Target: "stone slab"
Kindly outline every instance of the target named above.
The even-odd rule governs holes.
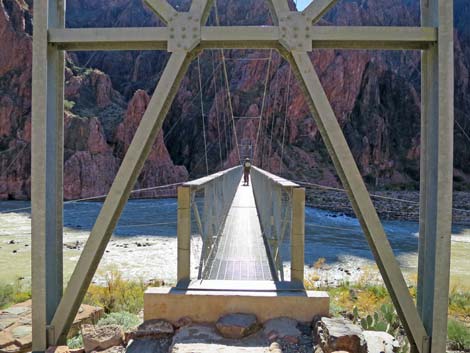
[[[223,315],[239,312],[254,314],[261,323],[274,318],[286,316],[302,322],[310,322],[315,315],[325,316],[329,314],[329,297],[326,292],[318,291],[278,291],[272,290],[242,291],[225,289],[221,291],[215,290],[187,290],[172,288],[157,287],[147,289],[144,295],[144,320],[159,319],[164,319],[174,323],[183,317],[188,317],[194,322],[215,322]]]
[[[170,351],[172,353],[266,353],[271,352],[269,348],[270,344],[267,340],[261,333],[250,336],[243,339],[228,339],[219,335],[213,326],[207,325],[191,325],[181,329],[175,334]]]

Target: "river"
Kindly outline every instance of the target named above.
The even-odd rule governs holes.
[[[101,262],[95,281],[100,283],[109,269],[118,268],[126,278],[141,278],[145,280],[158,279],[173,283],[176,276],[176,199],[159,199],[157,200],[132,200],[128,202]],[[317,270],[311,266],[320,258],[324,258],[326,265],[321,271],[323,276],[327,271],[328,281],[356,280],[367,271],[376,272],[373,258],[357,219],[337,213],[306,207],[306,231],[305,254],[306,269],[309,274]],[[0,283],[11,282],[19,278],[29,282],[31,269],[30,260],[31,241],[30,236],[30,202],[16,201],[1,201],[0,209]],[[102,205],[100,202],[68,202],[64,207],[64,272],[67,279],[70,275]],[[383,221],[386,233],[403,271],[412,278],[417,266],[418,223],[405,221]],[[452,232],[452,262],[451,271],[452,281],[461,285],[470,286],[470,227],[454,225]],[[201,245],[200,238],[195,236],[192,240],[192,250],[193,276],[197,273],[197,261]],[[289,246],[284,246],[283,250],[286,271],[288,272],[289,258]]]

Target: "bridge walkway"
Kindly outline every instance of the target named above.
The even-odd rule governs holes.
[[[231,206],[227,216],[223,230],[219,240],[217,250],[213,259],[209,264],[209,268],[204,279],[215,280],[273,280],[272,270],[270,266],[271,262],[268,256],[266,247],[264,242],[252,187],[252,184],[245,186],[240,182]]]

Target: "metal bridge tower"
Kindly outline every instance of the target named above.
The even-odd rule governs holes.
[[[306,97],[307,102],[357,216],[414,350],[421,353],[439,353],[445,351],[449,278],[453,156],[453,3],[448,0],[421,0],[421,27],[396,27],[314,26],[317,21],[335,4],[336,0],[315,0],[302,12],[290,9],[287,0],[269,0],[274,26],[206,26],[213,0],[193,0],[189,12],[178,12],[164,0],[145,0],[167,26],[154,28],[64,28],[65,0],[35,0],[34,5],[32,124],[32,281],[33,305],[33,352],[44,352],[47,347],[63,341],[90,283],[115,226],[180,84],[193,58],[203,49],[227,48],[240,49],[276,49],[288,60]],[[309,52],[319,48],[398,50],[420,50],[422,54],[421,187],[418,306],[414,303],[359,171],[309,56]],[[64,53],[68,50],[165,50],[171,53],[169,60],[119,170],[76,267],[64,292],[62,267],[63,215],[63,137]]]

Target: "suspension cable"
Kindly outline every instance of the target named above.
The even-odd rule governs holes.
[[[275,113],[279,90],[278,85],[278,78],[279,76],[278,71],[280,67],[280,64],[277,71],[276,69],[275,85],[274,100],[274,104],[271,117],[271,127],[270,144],[268,156],[268,170],[271,171],[271,161],[270,157],[272,153],[272,144],[274,127],[275,119]]]
[[[218,103],[217,81],[216,77],[215,76],[215,64],[214,51],[211,52],[212,56],[212,72],[214,88],[214,100],[216,115],[217,130],[218,136],[219,152],[220,166],[221,170],[223,169],[222,150],[221,140],[220,127],[220,119]]]
[[[283,132],[282,142],[281,149],[281,156],[279,170],[279,175],[282,176],[282,172],[283,156],[284,152],[285,136],[286,129],[287,119],[289,108],[290,89],[291,77],[291,73],[292,71],[290,66],[289,65],[288,82],[286,93],[286,104],[284,121]]]
[[[254,161],[253,162],[256,160],[257,156],[257,152],[259,136],[260,136],[260,131],[262,128],[263,113],[264,113],[266,99],[267,93],[267,89],[270,75],[272,59],[272,49],[271,49],[269,54],[269,58],[267,67],[267,71],[265,80],[264,87],[260,116],[255,143],[253,157]]]
[[[209,175],[208,159],[207,150],[207,142],[206,135],[205,122],[205,118],[203,100],[203,93],[202,86],[201,73],[200,60],[200,56],[197,57],[198,72],[200,96],[200,103],[202,120],[203,128],[203,137],[204,143],[205,159],[206,171],[206,175]]]
[[[228,75],[227,70],[224,49],[220,49],[221,56],[222,60],[223,71],[225,80],[226,89],[227,91],[229,108],[232,120],[232,122],[234,134],[238,156],[239,163],[241,163],[240,151],[238,143],[237,131],[236,128],[232,104],[231,99],[230,87],[228,79]],[[215,11],[216,25],[219,26],[218,5],[217,0],[215,0],[214,3]]]

